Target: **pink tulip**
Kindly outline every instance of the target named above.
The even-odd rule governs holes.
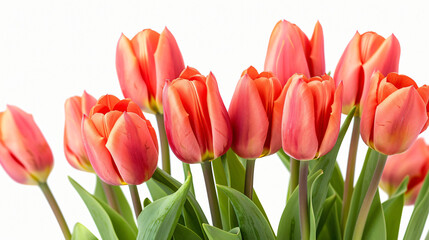
[[[325,75],[308,79],[303,75],[294,74],[289,80],[283,91],[286,91],[281,129],[282,143],[283,150],[292,157],[298,160],[309,160],[321,157],[329,152],[335,144],[339,133],[341,117],[341,107],[342,83],[336,89],[334,80],[330,76]]]
[[[206,78],[193,68],[188,67],[180,74],[179,78],[167,83],[164,89],[163,96],[165,125],[168,141],[172,150],[179,159],[186,163],[197,163],[212,160],[224,154],[230,147],[232,138],[231,133],[231,129],[229,117],[220,95],[215,77],[211,72]]]
[[[299,27],[285,20],[282,20],[277,23],[271,35],[265,62],[265,71],[271,71],[280,81],[284,85],[291,76],[296,73],[302,74],[307,77],[318,76],[325,73],[324,40],[322,27],[319,22],[316,23],[311,40],[303,33]]]
[[[160,34],[150,29],[146,29],[140,32],[130,40],[126,36],[122,34],[117,45],[116,60],[116,68],[121,88],[123,93],[126,98],[130,98],[136,103],[145,111],[151,113],[163,113],[162,102],[162,90],[166,80],[171,80],[176,79],[184,68],[184,63],[181,53],[174,37],[166,27],[163,32]]]
[[[11,178],[17,182],[22,184],[37,185],[46,181],[53,167],[53,156],[50,148],[43,135],[31,115],[14,106],[7,106],[7,110],[0,113],[0,163]]]
[[[415,82],[410,78],[404,75],[399,75],[395,73],[390,73],[385,77],[379,72],[375,72],[371,79],[371,84],[369,88],[368,94],[362,105],[361,134],[363,140],[367,145],[381,153],[388,155],[398,154],[407,150],[416,139],[421,132],[425,130],[428,124],[428,113],[429,87],[425,85],[419,88]]]
[[[158,146],[155,132],[148,120],[146,120],[138,105],[128,99],[120,100],[112,95],[105,95],[98,100],[88,116],[84,115],[82,122],[82,139],[91,164],[98,176],[105,182],[112,185],[128,184],[137,185],[142,183],[150,179],[156,169],[158,157]]]

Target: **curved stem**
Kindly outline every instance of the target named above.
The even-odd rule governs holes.
[[[297,160],[291,157],[290,160],[290,174],[289,187],[287,197],[287,199],[289,199],[295,189],[298,185],[299,174],[300,168],[300,161]]]
[[[46,182],[41,182],[43,183],[39,183],[39,186],[47,200],[56,218],[66,240],[70,240],[71,238],[71,234],[64,217],[49,187]]]
[[[106,183],[102,180],[101,181],[102,187],[104,191],[107,201],[110,206],[113,209],[120,214],[121,214],[116,196],[113,191],[112,186]]]
[[[304,240],[308,240],[310,232],[309,227],[308,203],[307,196],[307,189],[308,161],[302,161],[300,164],[299,171],[300,169],[299,176],[299,205],[300,221],[301,239]]]
[[[246,162],[246,168],[245,181],[244,192],[247,197],[252,200],[253,194],[253,187],[254,177],[255,159],[248,159]]]
[[[219,205],[216,193],[215,185],[213,175],[211,162],[210,161],[206,161],[201,163],[203,173],[205,181],[206,187],[211,213],[213,225],[218,228],[222,229],[222,225]]]
[[[134,210],[136,218],[137,220],[138,218],[138,217],[142,211],[142,207],[140,198],[137,186],[135,185],[129,185],[129,188],[132,199]]]
[[[155,114],[156,118],[158,127],[160,141],[161,145],[162,159],[162,169],[166,172],[171,175],[170,157],[168,140],[167,139],[165,127],[163,114]]]

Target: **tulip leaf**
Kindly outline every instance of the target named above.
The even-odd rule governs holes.
[[[275,237],[269,224],[267,220],[256,205],[250,199],[240,192],[232,188],[225,186],[217,185],[218,190],[224,192],[228,196],[235,211],[237,218],[238,223],[243,237],[243,239],[256,240],[262,239],[266,240],[275,239]]]
[[[85,226],[79,223],[76,223],[74,227],[71,240],[98,240]]]
[[[190,229],[185,226],[181,225],[183,224],[178,223],[176,226],[173,234],[173,238],[176,240],[185,240],[183,239],[190,240],[201,240],[203,239]]]
[[[113,240],[122,239],[126,240],[131,239],[136,239],[137,229],[130,225],[128,223],[125,219],[109,206],[109,205],[88,192],[83,188],[75,181],[69,176],[69,180],[78,193],[86,205],[96,225],[103,240]]]
[[[314,213],[313,203],[313,199],[312,195],[315,184],[317,181],[323,174],[322,170],[318,170],[320,171],[316,172],[314,177],[310,177],[310,179],[313,178],[315,179],[310,181],[312,182],[309,182],[310,186],[309,191],[308,197],[309,196],[308,202],[309,208],[309,212],[310,232],[310,240],[316,240],[316,232],[317,228],[316,221]]]
[[[218,192],[219,208],[220,208],[222,224],[224,230],[230,229],[231,227],[229,215],[229,202],[228,198],[225,193],[221,192]],[[216,183],[217,184],[219,185],[228,186],[227,176],[226,176],[224,168],[225,162],[225,158],[218,158],[212,161],[213,171]]]
[[[191,174],[192,176],[191,167],[190,169],[190,164],[182,162],[182,165],[185,178],[189,175],[187,174]],[[193,182],[190,188],[190,192],[195,196],[195,192]]]
[[[338,197],[342,200],[344,189],[344,180],[341,171],[337,162],[336,161],[335,167],[330,180],[330,184],[332,187],[332,188],[336,193]]]
[[[155,201],[146,207],[141,213],[138,218],[138,222],[139,230],[137,238],[139,240],[147,239],[168,240],[172,237],[177,223],[181,214],[192,180],[191,174],[189,175],[185,183],[174,193]]]
[[[150,199],[146,198],[145,198],[143,202],[143,207],[147,207],[148,205],[152,203],[152,201]]]
[[[317,239],[319,240],[323,240],[342,239],[340,223],[340,219],[341,213],[342,203],[338,196],[336,197],[335,198],[335,202],[330,211],[327,211],[327,215],[328,214],[326,219],[325,224],[321,225],[321,229],[320,233],[317,233]],[[319,226],[322,222],[322,218],[319,222]]]
[[[219,239],[226,240],[241,240],[242,238],[240,231],[240,228],[237,227],[228,232],[218,228],[211,226],[207,224],[203,224],[203,227],[209,239],[210,240],[221,240]]]
[[[319,220],[317,228],[316,235],[319,236],[319,235],[323,229],[323,228],[328,221],[328,219],[331,213],[334,212],[335,204],[338,199],[338,195],[335,193],[333,193],[333,194],[326,198],[322,208],[322,212]],[[327,223],[330,224],[332,223]]]
[[[407,189],[408,177],[406,177],[402,182],[394,194],[386,201],[382,205],[384,213],[386,224],[387,240],[394,240],[398,239],[398,236],[401,219],[404,203],[404,195]]]
[[[383,240],[387,239],[387,234],[385,218],[383,208],[381,203],[379,193],[377,189],[376,195],[375,193],[374,199],[370,208],[369,212],[362,237],[362,239],[372,239]]]
[[[284,149],[280,149],[277,153],[277,154],[284,165],[289,172],[290,170],[290,157],[282,150]]]

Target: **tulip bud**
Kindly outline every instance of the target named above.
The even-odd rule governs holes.
[[[236,154],[243,158],[250,159],[254,159],[275,153],[281,148],[281,137],[278,133],[280,132],[284,98],[280,98],[282,87],[280,81],[269,72],[263,72],[259,74],[256,69],[251,66],[243,72],[242,76],[238,83],[231,101],[228,112],[230,117],[233,134],[232,148]]]
[[[178,77],[181,72],[184,68],[184,63],[181,53],[174,37],[166,27],[163,32],[160,34],[150,29],[146,29],[140,32],[130,40],[126,36],[122,34],[118,42],[116,56],[116,66],[118,77],[123,94],[126,98],[130,98],[136,103],[145,111],[151,113],[163,113],[162,101],[162,90],[166,80],[172,80]]]
[[[91,110],[89,116],[85,115],[82,120],[82,139],[91,164],[98,176],[105,182],[112,185],[129,184],[138,185],[150,179],[156,169],[158,157],[158,146],[155,132],[150,123],[144,116],[138,105],[128,99],[120,100],[112,95],[105,95],[98,100],[96,104]]]
[[[85,92],[84,91],[82,97],[76,96],[68,98],[65,103],[65,117],[64,140],[64,150],[66,158],[70,165],[79,170],[90,172],[94,172],[87,155],[82,141],[82,135],[81,126],[83,114],[89,115],[91,108],[96,104],[97,100],[92,96]]]
[[[414,204],[417,197],[422,186],[429,168],[429,145],[425,143],[424,138],[418,138],[409,149],[402,153],[388,157],[381,179],[380,186],[383,190],[391,196],[397,189],[405,177],[409,176],[409,181],[407,186],[407,190],[405,194],[406,204],[409,205]]]
[[[279,79],[283,86],[284,86],[289,78],[296,73],[302,74],[307,77],[318,76],[325,73],[324,40],[322,27],[319,22],[316,23],[311,40],[303,33],[299,27],[285,20],[282,20],[277,23],[271,35],[265,62],[265,71],[270,71]]]
[[[380,71],[384,76],[391,72],[398,72],[399,59],[400,55],[400,46],[398,41],[393,34],[386,39],[374,32],[367,32],[361,35],[357,32],[346,48],[336,68],[334,76],[336,83],[343,82],[344,86],[343,105],[342,112],[346,114],[355,106],[359,106],[363,101],[364,97],[367,93],[370,84],[369,82],[373,72]],[[356,111],[356,113],[360,115],[362,111]]]
[[[286,91],[281,129],[282,143],[283,150],[292,157],[298,160],[309,160],[321,157],[329,152],[335,144],[339,133],[341,117],[341,107],[342,83],[336,89],[334,80],[330,76],[325,75],[308,79],[303,75],[294,74],[289,80],[283,91]]]
[[[11,178],[17,182],[22,184],[37,185],[46,181],[53,167],[53,156],[50,148],[43,135],[31,115],[14,106],[7,106],[7,110],[0,113],[0,163]]]
[[[376,72],[372,77],[368,94],[362,105],[361,134],[363,141],[370,147],[386,155],[391,155],[401,153],[408,149],[417,138],[420,133],[425,130],[428,124],[428,110],[427,108],[429,96],[429,87],[425,85],[419,88],[415,82],[410,78],[404,75],[399,75],[395,73],[389,73],[385,78],[380,72]]]
[[[229,117],[220,95],[215,77],[211,72],[207,77],[202,75],[194,68],[187,67],[178,78],[166,84],[163,94],[164,114],[165,125],[168,141],[172,150],[179,159],[186,163],[197,163],[212,160],[224,154],[229,148],[231,144],[231,129]]]

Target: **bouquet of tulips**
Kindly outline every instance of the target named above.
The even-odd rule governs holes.
[[[117,45],[116,68],[119,81],[125,100],[109,94],[97,99],[87,93],[67,99],[65,105],[64,151],[67,160],[75,169],[97,174],[96,191],[89,191],[73,179],[69,179],[87,207],[102,239],[188,240],[353,239],[397,239],[404,204],[415,205],[403,239],[420,239],[429,211],[429,180],[426,176],[429,168],[429,147],[419,136],[429,125],[429,86],[419,86],[409,77],[397,74],[400,54],[399,42],[394,35],[385,38],[373,32],[355,35],[347,46],[332,76],[325,71],[323,29],[318,21],[310,40],[296,25],[284,20],[277,23],[270,38],[263,72],[251,66],[242,72],[228,109],[221,98],[214,73],[204,75],[194,68],[185,66],[176,40],[166,27],[161,34],[149,29],[143,30],[131,39],[122,34]],[[38,185],[45,195],[66,239],[92,240],[98,238],[81,224],[77,222],[71,232],[47,183],[53,163],[53,155],[43,135],[30,115],[16,106],[9,106],[0,115],[0,163],[11,178],[22,184]],[[253,186],[255,160],[276,153],[290,173],[287,198],[277,230],[273,229]],[[211,220],[205,214],[195,197],[190,164],[201,164],[207,191]],[[346,173],[342,173],[337,162],[338,153],[349,127],[351,135]],[[357,150],[360,137],[369,146],[362,169],[354,185]],[[171,176],[170,149],[183,164],[186,180],[182,182]],[[143,113],[156,115],[158,135]],[[137,186],[145,182],[151,196],[140,196]],[[378,186],[389,194],[388,200],[381,203]],[[127,198],[120,185],[128,185],[132,203]],[[162,168],[157,168],[158,159],[162,159]],[[347,116],[341,122],[341,113]]]

